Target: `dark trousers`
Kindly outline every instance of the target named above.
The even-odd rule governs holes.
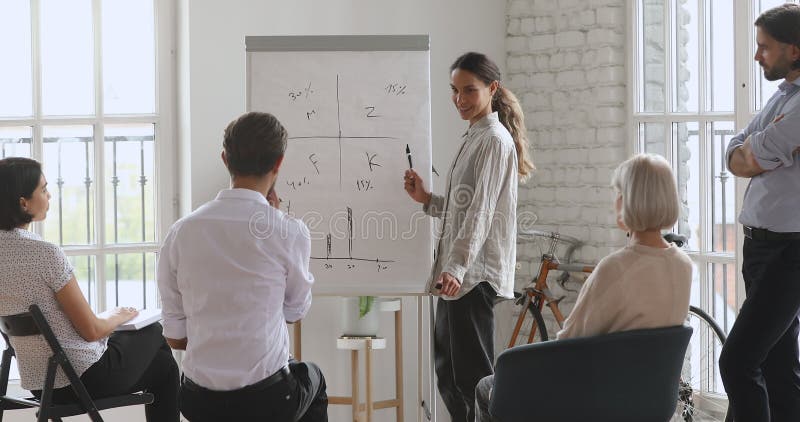
[[[154,394],[154,403],[145,406],[146,420],[150,422],[179,422],[178,404],[179,370],[171,351],[162,334],[162,326],[157,323],[136,331],[115,332],[109,337],[106,351],[99,360],[84,372],[80,377],[91,397],[95,399],[141,391],[145,391]],[[57,403],[68,403],[78,401],[77,397],[70,386],[54,389],[53,401]],[[31,391],[36,397],[41,397],[41,390]]]
[[[724,385],[729,397],[736,422],[800,422],[800,362],[798,358],[798,313],[800,309],[800,240],[754,240],[746,237],[743,249],[743,274],[746,290],[746,298],[721,353],[719,364]]]
[[[214,391],[203,388],[193,388],[184,383],[180,393],[180,406],[184,417],[191,422],[246,421],[305,422],[324,422],[328,420],[327,413],[328,403],[325,380],[319,368],[312,363],[290,361],[289,366],[289,374],[277,382],[267,386],[253,385],[230,391]]]
[[[475,422],[495,422],[495,419],[491,415],[489,409],[490,408],[491,396],[494,385],[494,376],[490,375],[480,380],[476,387],[475,414]]]
[[[438,300],[435,321],[434,342],[435,364],[438,388],[453,422],[473,422],[475,418],[475,390],[479,380],[486,376],[493,374],[494,350],[494,316],[493,309],[496,293],[488,283],[481,282],[459,300]]]

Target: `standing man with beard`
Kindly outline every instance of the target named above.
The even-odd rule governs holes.
[[[798,357],[798,313],[800,309],[800,166],[796,155],[800,142],[800,4],[785,4],[764,12],[755,22],[758,47],[755,56],[768,80],[785,79],[764,108],[743,131],[733,138],[727,150],[728,166],[733,174],[750,179],[739,220],[744,227],[743,264],[742,269],[746,290],[746,298],[721,354],[720,363],[722,379],[731,402],[735,420],[750,422],[800,422],[800,363]]]

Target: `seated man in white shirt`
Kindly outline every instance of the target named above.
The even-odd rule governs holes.
[[[250,112],[231,122],[224,133],[222,160],[230,172],[232,188],[220,191],[216,198],[175,223],[168,233],[159,256],[157,279],[163,305],[164,335],[172,348],[186,351],[182,362],[183,376],[179,403],[183,414],[189,421],[327,421],[327,400],[325,379],[315,364],[289,361],[289,339],[286,323],[300,320],[310,308],[313,277],[309,271],[310,237],[306,225],[271,206],[266,198],[276,179],[287,144],[287,132],[275,117],[266,113]]]

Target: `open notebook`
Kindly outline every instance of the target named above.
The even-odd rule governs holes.
[[[136,317],[129,321],[117,327],[114,331],[125,331],[138,330],[161,320],[161,309],[141,309]],[[106,317],[111,314],[112,309],[98,314],[98,317]]]

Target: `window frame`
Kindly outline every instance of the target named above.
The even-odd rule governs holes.
[[[670,0],[664,0],[664,54],[665,85],[664,110],[657,112],[640,112],[640,75],[642,58],[639,54],[639,23],[642,18],[641,1],[628,2],[627,11],[627,48],[630,53],[627,58],[629,119],[627,128],[629,136],[626,146],[629,154],[644,151],[639,139],[639,124],[644,123],[656,123],[664,125],[665,157],[674,167],[676,146],[673,140],[673,123],[698,122],[700,150],[699,164],[701,176],[707,175],[711,166],[710,145],[705,125],[717,121],[730,121],[734,123],[734,132],[738,133],[755,115],[752,111],[755,101],[750,82],[755,80],[752,63],[753,16],[753,0],[733,0],[734,60],[734,85],[733,112],[704,111],[708,100],[705,94],[707,86],[706,73],[707,60],[699,60],[698,65],[698,110],[691,112],[673,112],[674,55],[671,28],[674,11]],[[708,264],[735,264],[737,313],[745,297],[744,284],[741,273],[743,234],[738,218],[748,180],[732,176],[734,182],[736,238],[733,252],[712,252],[710,246],[713,223],[713,211],[704,200],[699,206],[702,235],[699,240],[698,251],[686,251],[698,267],[700,286],[707,286],[713,276]],[[703,0],[699,0],[697,16],[698,34],[706,34]],[[708,198],[713,187],[707,179],[700,182],[700,198]],[[698,57],[705,57],[706,43],[701,37],[698,43]],[[708,299],[701,296],[701,304],[705,306]]]
[[[43,128],[47,126],[74,125],[85,125],[93,127],[93,162],[94,204],[92,212],[94,236],[94,243],[86,246],[62,246],[67,256],[94,256],[93,308],[99,312],[115,305],[106,301],[107,275],[106,256],[129,253],[157,253],[168,229],[177,217],[177,165],[169,165],[176,160],[177,133],[174,123],[176,97],[175,42],[175,5],[173,1],[152,0],[154,17],[155,105],[153,114],[105,115],[104,111],[102,31],[102,0],[91,0],[93,37],[94,116],[42,116],[41,0],[30,0],[31,35],[31,58],[33,113],[32,117],[16,118],[0,118],[0,127],[31,127],[31,157],[41,161],[44,155]],[[153,173],[155,237],[153,242],[109,244],[105,232],[107,207],[105,201],[106,192],[105,155],[105,135],[104,130],[107,125],[145,123],[154,125],[154,152]],[[30,229],[43,236],[45,225],[41,222],[35,222]]]

